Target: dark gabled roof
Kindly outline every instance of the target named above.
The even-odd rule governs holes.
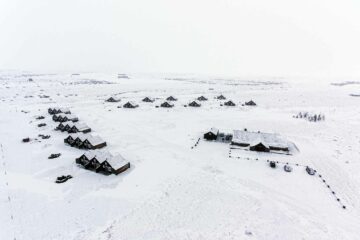
[[[172,96],[168,96],[170,97],[166,98],[166,100],[171,101],[176,101],[178,100],[174,97]]]
[[[220,99],[223,100],[227,98],[221,94],[222,95],[217,96],[217,99]]]
[[[141,101],[148,102],[153,102],[156,100],[154,98],[146,97]]]
[[[202,101],[206,101],[209,99],[205,98],[207,97],[201,96],[197,98],[197,100]]]
[[[108,102],[119,102],[120,100],[120,99],[115,97],[111,97],[106,100]]]
[[[130,101],[126,103],[122,106],[125,108],[130,107],[134,108],[140,106],[134,102]]]
[[[245,105],[252,106],[256,106],[256,104],[253,100],[249,100],[251,101],[245,103]]]
[[[229,106],[235,106],[236,104],[230,100],[226,102],[225,101],[224,105]]]
[[[188,105],[194,107],[200,107],[201,105],[201,104],[195,101],[190,102]]]
[[[164,107],[172,107],[175,105],[173,104],[172,104],[166,101],[167,102],[164,102],[159,106]]]

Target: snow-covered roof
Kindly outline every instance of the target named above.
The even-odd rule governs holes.
[[[219,131],[219,129],[212,127],[209,132],[214,133],[212,134],[217,135]]]
[[[138,104],[136,102],[132,101],[129,101],[123,105],[129,104],[133,106],[138,106]]]
[[[64,126],[68,125],[71,129],[75,124],[72,122],[67,122]]]
[[[119,154],[117,155],[112,157],[106,160],[115,170],[120,168],[126,164],[128,162]]]
[[[100,163],[104,161],[113,157],[113,156],[110,152],[102,150],[92,150],[84,153],[84,154],[89,160],[95,157]]]
[[[173,106],[175,105],[167,101],[164,102],[160,105],[166,105]]]
[[[86,138],[93,146],[99,145],[97,144],[101,144],[105,142],[101,137],[97,136],[91,136],[91,135]]]
[[[142,100],[144,101],[145,100],[154,101],[155,99],[150,97],[146,97]]]
[[[96,156],[96,153],[93,151],[88,151],[83,154],[90,160]]]
[[[69,134],[67,138],[71,136],[74,140],[75,139],[81,134],[77,133],[72,133],[74,134]]]
[[[85,130],[90,128],[84,123],[76,123],[72,125],[74,126],[80,131]]]
[[[112,101],[120,101],[121,99],[117,97],[113,96],[110,97],[106,100],[109,101],[109,100]]]
[[[262,143],[266,146],[275,147],[287,148],[289,143],[285,140],[281,138],[279,134],[272,133],[252,132],[241,130],[234,130],[233,133],[233,137],[232,142],[237,143],[244,143],[252,145],[250,146],[256,145],[261,142]]]
[[[71,111],[67,108],[60,108],[59,110],[63,113],[69,112]]]
[[[104,161],[112,158],[113,156],[110,152],[106,151],[101,151],[97,150],[95,153],[96,158],[100,163],[104,162]]]

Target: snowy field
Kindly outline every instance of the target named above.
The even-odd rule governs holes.
[[[0,240],[43,240],[58,239],[62,240],[131,239],[156,240],[169,239],[280,239],[360,239],[360,97],[360,82],[341,80],[306,81],[285,79],[255,79],[217,78],[186,76],[157,76],[131,75],[129,79],[118,79],[116,74],[26,74],[19,72],[0,72],[0,165]],[[46,111],[50,107],[67,107],[107,143],[107,149],[114,154],[121,153],[131,164],[131,168],[118,176],[106,176],[82,169],[75,164],[75,158],[80,156],[84,151],[66,146],[63,141],[67,134],[53,130],[57,125]],[[196,147],[192,148],[199,137],[213,126],[225,132],[239,129],[276,133],[297,145],[299,152],[293,155],[249,152],[230,148],[229,144],[201,141]],[[325,121],[312,122],[292,117],[300,112],[311,112],[325,115]],[[178,98],[173,109],[155,108],[171,95]],[[202,95],[208,98],[200,108],[183,107],[188,103]],[[222,102],[214,98],[221,94],[237,103],[235,107],[220,106]],[[128,101],[136,101],[140,107],[133,109],[117,108]],[[73,178],[62,184],[55,184],[56,177],[71,174]],[[283,170],[283,161],[293,165],[293,172],[288,173]],[[312,177],[304,169],[307,164],[319,172]],[[122,100],[117,103],[104,102],[112,95]],[[270,168],[267,160],[280,161],[276,169]],[[156,98],[154,104],[141,101],[145,96]],[[254,107],[240,105],[252,99],[258,104]],[[47,159],[51,153],[61,153],[61,158]],[[21,140],[27,137],[39,139],[24,144]],[[50,139],[40,139],[37,134],[51,135]],[[44,120],[35,120],[40,115],[46,116]],[[38,123],[47,123],[45,127],[38,128]]]

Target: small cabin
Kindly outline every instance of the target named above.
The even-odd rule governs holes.
[[[166,102],[163,103],[159,106],[165,108],[170,108],[174,107],[174,104],[172,104],[166,101]]]
[[[54,108],[48,108],[48,113],[52,115],[54,114]]]
[[[69,144],[73,147],[80,148],[78,149],[84,148],[84,142],[85,142],[87,138],[86,137],[82,135],[78,135],[74,140],[72,144]]]
[[[85,153],[78,158],[76,158],[75,162],[80,165],[84,166],[88,165],[91,159],[95,157],[95,154],[92,152],[87,152]]]
[[[151,102],[151,103],[155,101],[155,99],[154,98],[146,97],[145,98],[141,100],[144,102]]]
[[[79,119],[75,116],[71,115],[63,115],[59,121],[64,122],[70,121],[73,122],[78,122]]]
[[[107,146],[106,142],[99,137],[97,136],[93,137],[88,137],[88,138],[84,140],[83,145],[84,148],[89,149],[93,149],[91,150],[98,149],[102,148],[106,146]]]
[[[61,131],[63,132],[66,131],[70,133],[72,133],[70,131],[74,126],[75,125],[71,122],[67,122],[69,123],[66,123]]]
[[[226,106],[236,106],[236,104],[230,100],[226,102],[223,104]]]
[[[69,136],[64,139],[64,143],[71,145],[73,145],[77,137],[77,135],[72,135],[70,134]]]
[[[101,164],[100,161],[99,161],[97,156],[94,156],[85,166],[84,164],[85,169],[91,170],[95,171],[100,165]]]
[[[134,102],[131,101],[126,103],[123,105],[123,108],[136,108],[140,106]]]
[[[63,130],[65,126],[64,123],[59,123],[59,125],[54,129],[57,130]]]
[[[56,122],[57,122],[60,116],[61,115],[55,114],[52,116],[52,120]]]
[[[170,97],[166,98],[167,101],[176,101],[178,100],[174,97],[172,96],[168,96]]]
[[[109,158],[102,162],[98,168],[97,167],[96,172],[99,172],[108,175],[113,174],[117,175],[125,171],[130,168],[130,163],[125,160],[121,155],[117,155],[117,156]]]
[[[211,141],[216,140],[219,133],[219,130],[215,128],[211,128],[210,131],[206,132],[203,137],[204,137],[204,139]]]
[[[101,163],[102,163],[107,160],[112,158],[113,156],[108,152],[97,151],[96,150],[95,155],[92,159],[91,158],[88,164],[84,166],[86,169],[95,171],[100,167]]]
[[[225,100],[227,98],[225,97],[226,96],[220,95],[216,97],[216,99],[221,100]]]
[[[117,102],[122,101],[118,98],[114,97],[111,97],[107,99],[106,102]]]
[[[251,144],[249,149],[250,151],[265,152],[270,152],[270,149],[268,145],[264,143],[260,142],[259,142],[255,144]]]
[[[201,105],[201,104],[195,101],[192,101],[192,102],[188,104],[188,106],[193,107],[200,107]]]
[[[252,100],[249,101],[244,104],[247,106],[256,106],[256,103]]]
[[[196,99],[199,101],[206,101],[209,99],[205,98],[207,97],[201,96]]]

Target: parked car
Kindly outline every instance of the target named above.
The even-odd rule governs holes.
[[[287,172],[292,172],[293,168],[292,170],[292,167],[288,165],[284,165],[284,171]]]
[[[276,168],[276,164],[275,161],[270,161],[270,164],[269,164],[271,168]]]
[[[316,172],[314,169],[307,166],[306,169],[307,173],[310,175],[315,175],[315,171]]]
[[[54,182],[59,183],[63,183],[72,178],[72,176],[70,175],[64,176],[65,175],[56,178],[58,179]]]
[[[55,154],[51,154],[48,158],[48,159],[52,159],[60,157],[62,155],[59,153]]]

